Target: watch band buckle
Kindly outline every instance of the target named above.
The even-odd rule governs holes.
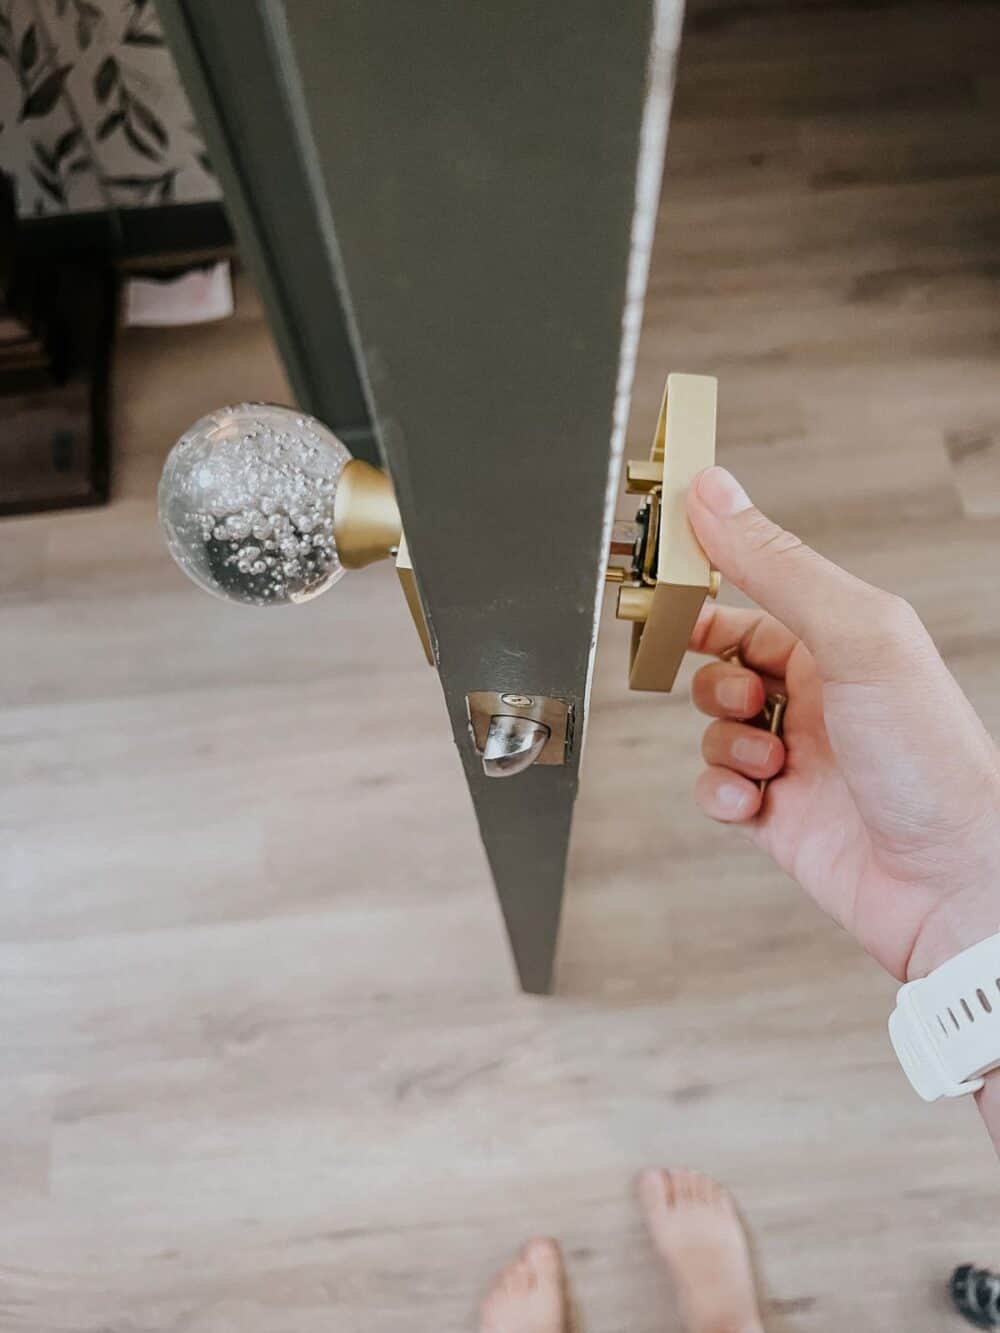
[[[897,994],[896,1006],[888,1023],[890,1040],[899,1061],[913,1088],[924,1101],[933,1102],[943,1097],[954,1098],[979,1091],[984,1085],[984,1078],[975,1078],[959,1083],[952,1078],[940,1059],[915,999],[914,991],[921,985],[919,980],[903,985]]]

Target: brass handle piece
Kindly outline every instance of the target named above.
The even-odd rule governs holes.
[[[393,557],[398,551],[402,536],[401,521],[391,481],[383,471],[362,460],[351,459],[344,467],[333,498],[333,532],[339,558],[345,569],[359,569],[381,560]]]

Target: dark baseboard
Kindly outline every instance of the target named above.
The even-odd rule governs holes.
[[[212,202],[90,212],[20,220],[17,234],[18,254],[26,256],[59,256],[102,255],[114,261],[167,257],[195,252],[232,250],[236,242],[222,203]]]

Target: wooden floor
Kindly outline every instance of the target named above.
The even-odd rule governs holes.
[[[954,1263],[999,1261],[996,1166],[968,1103],[926,1107],[910,1093],[886,1046],[893,984],[735,834],[700,820],[690,798],[700,726],[686,699],[627,695],[623,628],[606,622],[567,901],[556,999],[519,997],[435,678],[424,664],[390,572],[370,570],[296,611],[252,613],[205,599],[169,564],[154,523],[154,486],[164,450],[191,418],[225,400],[286,396],[253,296],[243,288],[237,319],[211,329],[128,332],[117,356],[117,499],[107,511],[5,522],[0,530],[3,667],[0,786],[0,1329],[20,1333],[281,1333],[465,1330],[486,1275],[531,1231],[562,1237],[586,1333],[660,1333],[677,1328],[636,1219],[629,1177],[648,1160],[700,1165],[733,1184],[754,1230],[773,1330],[959,1328],[942,1291]],[[1000,731],[1000,504],[998,15],[989,5],[714,5],[690,10],[631,430],[635,452],[646,450],[667,368],[721,375],[720,454],[765,506],[831,555],[913,599],[993,730]]]

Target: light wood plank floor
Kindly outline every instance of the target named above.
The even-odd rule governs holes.
[[[629,1177],[648,1160],[700,1165],[732,1183],[754,1228],[773,1330],[950,1328],[942,1284],[957,1261],[997,1261],[997,1169],[969,1104],[919,1105],[894,1066],[883,1030],[894,986],[736,835],[701,821],[690,802],[700,727],[682,690],[665,700],[625,692],[625,630],[606,621],[567,898],[556,999],[519,997],[434,675],[424,666],[390,572],[371,570],[297,611],[253,614],[205,599],[169,564],[154,523],[154,484],[165,449],[185,424],[220,401],[288,396],[251,292],[242,287],[237,318],[213,329],[128,332],[117,356],[117,496],[109,510],[5,522],[0,530],[3,666],[0,937],[0,1329],[36,1333],[286,1333],[466,1329],[486,1276],[528,1232],[561,1236],[588,1333],[657,1333],[677,1327],[638,1226]],[[998,269],[997,18],[987,5],[811,6],[697,4],[689,16],[631,431],[635,452],[645,452],[667,368],[721,375],[720,454],[764,505],[830,554],[913,599],[993,730],[1000,731]]]

